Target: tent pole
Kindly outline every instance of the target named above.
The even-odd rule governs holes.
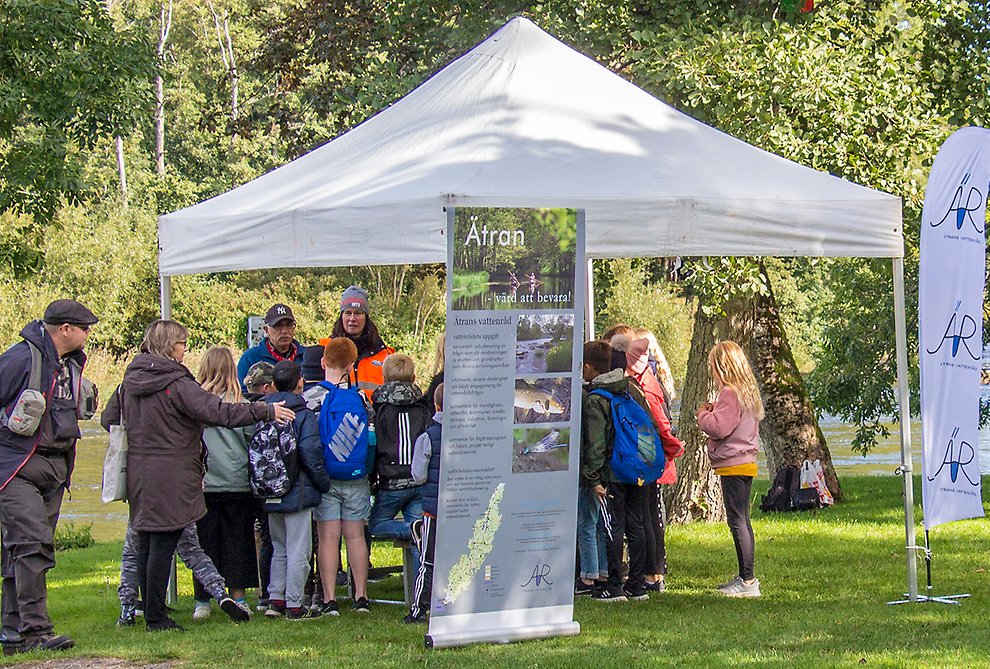
[[[160,313],[163,320],[171,320],[172,307],[171,284],[171,277],[162,275],[160,278],[160,302],[161,308]]]
[[[914,517],[913,478],[909,392],[904,279],[904,266],[902,257],[893,258],[893,271],[897,380],[901,453],[901,464],[898,470],[903,477],[904,491],[905,525],[908,590],[907,597],[910,602],[917,602],[918,596],[916,550],[916,534]]]
[[[170,320],[172,308],[171,299],[171,276],[160,275],[160,312],[162,320]],[[171,564],[170,577],[166,593],[166,604],[173,607],[177,601],[177,568],[176,557],[173,553]]]
[[[585,341],[591,341],[595,339],[594,306],[594,274],[593,259],[588,257],[586,273],[587,278],[586,285],[587,286],[585,324],[586,326]]]

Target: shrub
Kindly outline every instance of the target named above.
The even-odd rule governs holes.
[[[89,547],[95,544],[96,542],[92,535],[92,525],[88,524],[77,528],[72,522],[69,522],[57,527],[54,538],[54,543],[56,551],[62,551]]]

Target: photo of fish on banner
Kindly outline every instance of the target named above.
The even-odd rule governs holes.
[[[516,339],[516,374],[524,374],[571,371],[574,328],[574,314],[549,314],[545,315],[523,314],[518,317]]]
[[[514,424],[524,424],[566,422],[571,419],[571,378],[559,378],[517,379],[515,383],[514,396]]]
[[[570,428],[518,428],[513,431],[512,473],[527,473],[557,471],[566,471],[569,465]]]

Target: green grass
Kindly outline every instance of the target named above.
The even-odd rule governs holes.
[[[754,515],[757,551],[757,574],[763,585],[762,600],[730,600],[714,595],[711,589],[734,572],[734,552],[725,525],[675,526],[668,532],[669,590],[641,603],[602,604],[584,599],[577,601],[574,615],[583,628],[579,637],[429,651],[423,648],[424,627],[402,625],[403,608],[379,604],[365,617],[350,614],[346,606],[341,618],[294,622],[255,619],[237,627],[218,614],[201,625],[191,622],[192,599],[188,572],[180,567],[180,601],[176,619],[189,629],[184,633],[149,635],[141,628],[119,629],[114,624],[118,611],[115,593],[120,545],[107,544],[61,553],[49,579],[50,605],[58,632],[74,636],[78,646],[66,655],[119,657],[138,662],[175,660],[185,667],[277,666],[281,667],[348,666],[399,667],[601,667],[710,666],[774,667],[899,666],[990,667],[990,549],[990,524],[984,519],[948,524],[933,532],[935,594],[973,593],[960,607],[933,604],[885,605],[905,592],[906,572],[900,479],[893,477],[843,478],[848,503],[815,515]],[[402,597],[398,577],[370,587],[373,596]],[[383,565],[388,559],[379,552],[374,560]],[[919,577],[924,583],[924,565],[919,560]]]

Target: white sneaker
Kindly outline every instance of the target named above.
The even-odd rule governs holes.
[[[210,602],[200,602],[196,601],[193,617],[193,621],[202,621],[208,619],[211,615],[212,611]]]

